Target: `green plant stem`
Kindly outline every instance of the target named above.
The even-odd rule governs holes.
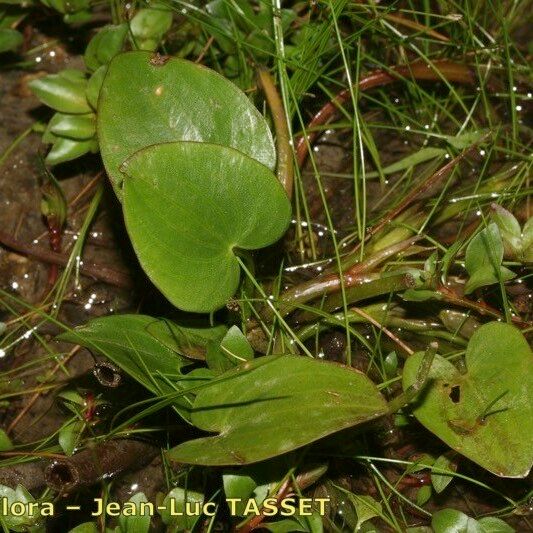
[[[404,318],[392,315],[386,311],[384,304],[377,304],[363,308],[364,312],[379,322],[383,326],[391,328],[398,328],[418,334],[435,338],[439,338],[461,346],[467,346],[467,341],[461,337],[442,329],[442,325],[439,322]],[[322,331],[329,329],[332,326],[344,327],[345,313],[337,313],[329,317],[321,319],[321,321],[306,325],[298,331],[298,336],[302,342],[306,341]],[[350,324],[361,324],[371,322],[361,314],[350,309],[346,316]]]
[[[438,348],[438,343],[432,342],[427,349],[418,370],[415,382],[410,386],[401,394],[389,402],[389,410],[392,414],[404,407],[414,399],[425,385],[426,384],[433,361]]]
[[[280,315],[285,316],[301,305],[321,297],[326,297],[324,304],[320,309],[327,312],[333,311],[343,306],[343,295],[339,293],[341,282],[339,276],[332,275],[320,280],[312,280],[287,291],[278,301]],[[402,272],[384,277],[376,273],[350,277],[344,276],[346,303],[351,304],[373,297],[384,295],[405,290],[414,286],[415,282],[412,274]],[[261,314],[266,321],[272,318],[272,310],[266,307]],[[314,318],[314,313],[307,311],[300,318],[303,322]]]
[[[265,94],[270,110],[274,124],[276,135],[277,157],[277,176],[286,191],[289,198],[292,198],[294,174],[293,153],[290,134],[287,123],[286,116],[282,101],[269,72],[263,69],[259,69],[257,76],[259,83]]]
[[[344,262],[352,267],[344,272],[342,277],[335,273],[329,273],[295,286],[282,293],[277,300],[281,315],[285,316],[299,305],[315,299],[341,290],[343,283],[346,291],[348,304],[363,299],[359,297],[367,293],[372,296],[390,292],[392,288],[397,286],[394,281],[392,286],[388,278],[378,279],[374,276],[367,276],[366,273],[377,268],[382,263],[391,257],[407,249],[422,237],[417,236],[404,240],[378,252],[364,261],[353,265],[353,259]],[[272,318],[271,308],[267,307],[261,315],[266,319]],[[410,284],[405,280],[399,285],[405,289],[412,285],[412,279]],[[356,298],[353,300],[348,299],[348,291],[350,291],[350,298]],[[402,273],[400,278],[404,278],[406,274]]]

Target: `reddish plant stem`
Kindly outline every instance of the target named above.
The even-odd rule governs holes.
[[[20,242],[3,231],[0,231],[0,244],[17,252],[36,259],[45,263],[61,266],[66,266],[69,260],[67,256],[41,248],[26,244]],[[118,287],[127,288],[132,288],[133,281],[127,272],[118,271],[102,265],[94,264],[85,264],[80,267],[80,272],[85,275]]]
[[[406,78],[424,81],[440,81],[444,79],[448,81],[470,85],[474,84],[475,78],[471,70],[465,65],[446,60],[439,60],[430,65],[420,61],[405,65],[394,66],[388,71],[382,69],[371,72],[358,82],[357,90],[364,91],[388,85]],[[308,125],[307,143],[304,135],[296,141],[295,148],[297,161],[301,169],[307,158],[308,149],[321,134],[319,127],[329,122],[338,115],[339,109],[351,99],[351,88],[343,90],[317,112]]]
[[[444,300],[451,304],[472,310],[484,316],[489,316],[503,321],[506,319],[498,310],[491,307],[483,302],[476,302],[462,297],[447,287],[441,285],[436,289],[442,296]],[[511,318],[513,323],[521,327],[530,327],[532,322],[524,322],[520,317],[512,315]]]
[[[46,217],[46,221],[48,229],[49,242],[51,250],[56,253],[61,253],[62,229],[61,225],[57,217],[53,215]],[[54,286],[57,280],[59,272],[58,265],[53,263],[49,265],[48,282],[49,286]]]
[[[261,525],[265,519],[264,510],[261,510],[260,514],[257,515],[247,522],[240,528],[235,530],[239,533],[250,533]],[[276,496],[276,506],[280,505],[281,501],[288,496],[291,487],[291,483],[287,479],[278,492]]]

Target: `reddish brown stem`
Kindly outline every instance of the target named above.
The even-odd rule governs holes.
[[[490,316],[499,320],[504,320],[504,318],[499,311],[482,302],[477,302],[461,297],[452,290],[445,286],[441,286],[436,289],[442,296],[445,301],[454,305],[472,310],[484,316]],[[524,322],[519,316],[512,315],[511,318],[515,324],[521,327],[531,327],[531,322]]]
[[[49,242],[51,250],[56,253],[61,253],[62,229],[57,217],[53,215],[46,217],[46,221],[48,229]],[[57,264],[50,264],[48,275],[48,282],[49,286],[55,285],[58,277],[59,270]]]
[[[66,266],[69,260],[67,256],[41,248],[26,244],[20,242],[3,231],[0,231],[0,244],[17,252],[31,257],[46,263],[61,266]],[[80,267],[80,272],[85,275],[118,287],[129,288],[133,287],[133,282],[129,274],[101,265],[93,264],[85,264]]]
[[[263,513],[263,509],[259,514],[255,516],[247,522],[240,528],[236,530],[239,533],[250,533],[261,525],[265,519],[265,515]],[[291,485],[290,481],[287,479],[280,489],[276,497],[276,505],[280,505],[281,501],[286,498],[289,492]]]
[[[465,65],[446,60],[439,60],[429,64],[419,61],[410,64],[395,66],[387,71],[381,69],[371,72],[359,81],[357,90],[362,91],[384,86],[407,78],[424,81],[440,81],[444,79],[448,81],[470,85],[475,84],[475,78],[470,68]],[[307,143],[304,135],[296,141],[295,147],[298,164],[302,167],[308,157],[308,142],[310,147],[321,133],[320,126],[328,123],[339,113],[339,109],[351,99],[351,91],[349,87],[341,91],[329,102],[324,105],[312,119],[308,125]]]

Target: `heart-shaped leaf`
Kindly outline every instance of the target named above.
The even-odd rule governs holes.
[[[224,374],[215,381],[199,391],[194,402],[191,421],[197,428],[220,434],[186,442],[170,450],[169,458],[179,462],[206,465],[246,464],[264,460],[293,450],[340,430],[371,420],[388,412],[387,402],[366,375],[352,368],[301,356],[267,356],[247,362]]]
[[[452,448],[488,470],[502,477],[525,477],[529,472],[533,459],[533,441],[526,436],[533,434],[533,362],[532,353],[526,340],[516,328],[510,325],[494,322],[480,327],[473,335],[468,344],[465,359],[468,372],[462,375],[454,365],[442,357],[436,355],[430,373],[431,382],[423,392],[414,407],[414,414],[420,422]],[[404,368],[403,383],[405,390],[414,382],[424,353],[417,353],[408,359]]]
[[[175,141],[188,141],[207,142],[230,146],[248,155],[272,169],[275,164],[275,151],[271,134],[266,122],[249,100],[236,86],[215,72],[199,65],[176,58],[164,58],[149,52],[137,51],[117,55],[111,62],[101,90],[98,107],[98,135],[104,164],[118,196],[121,197],[121,184],[124,177],[119,168],[124,161],[138,150],[153,144]]]
[[[151,146],[139,151],[121,167],[127,177],[124,181],[124,212],[127,230],[142,267],[153,282],[174,305],[187,311],[208,312],[223,306],[237,289],[240,275],[239,265],[235,255],[235,249],[253,250],[267,246],[282,236],[290,221],[290,203],[283,188],[269,169],[255,160],[231,148],[206,143],[178,142]]]

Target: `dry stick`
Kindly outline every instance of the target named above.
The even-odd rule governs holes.
[[[405,351],[408,355],[412,355],[415,352],[411,348],[404,343],[393,333],[385,326],[381,324],[371,316],[361,309],[355,307],[351,307],[350,310],[358,314],[367,320],[372,324],[381,330],[394,342]]]
[[[200,53],[198,57],[195,61],[195,63],[201,63],[206,54],[214,41],[214,37],[212,35],[207,41]]]
[[[61,266],[67,266],[69,258],[61,254],[27,244],[22,243],[5,232],[0,230],[0,244],[17,252],[29,256],[45,263],[54,264]],[[79,267],[81,273],[112,285],[123,288],[133,288],[133,281],[127,272],[118,271],[102,265],[92,264],[85,264]]]
[[[444,80],[471,85],[475,83],[475,78],[472,72],[467,66],[447,60],[434,61],[432,66],[418,60],[410,64],[392,67],[389,71],[377,70],[370,73],[358,82],[358,90],[363,91],[391,84],[406,78],[427,81],[440,81]],[[308,157],[307,142],[311,145],[322,132],[316,129],[329,122],[339,113],[339,109],[351,99],[351,91],[350,88],[343,90],[321,108],[310,122],[307,128],[307,139],[303,136],[296,141],[296,155],[299,166],[302,167]]]
[[[63,457],[52,462],[45,471],[45,479],[48,486],[62,494],[70,493],[81,488],[93,485],[103,479],[114,476],[124,471],[140,468],[152,460],[159,451],[156,447],[143,442],[131,439],[116,439],[84,450],[70,457]]]
[[[39,489],[45,485],[44,473],[45,463],[44,461],[33,461],[2,467],[0,469],[0,485],[4,485],[14,489],[20,484],[30,491]]]
[[[293,153],[286,115],[284,109],[283,104],[272,78],[266,70],[258,69],[258,81],[264,92],[268,103],[274,124],[276,135],[277,157],[277,175],[287,194],[290,200],[292,198],[294,169],[293,164]]]
[[[384,18],[388,20],[404,26],[408,28],[413,29],[419,32],[424,33],[434,38],[443,42],[449,42],[450,40],[447,36],[413,20],[400,15],[388,13],[384,15]]]
[[[87,194],[93,190],[99,183],[101,179],[104,175],[104,171],[100,171],[79,191],[73,199],[68,202],[68,204],[71,209],[77,205],[83,198]]]

